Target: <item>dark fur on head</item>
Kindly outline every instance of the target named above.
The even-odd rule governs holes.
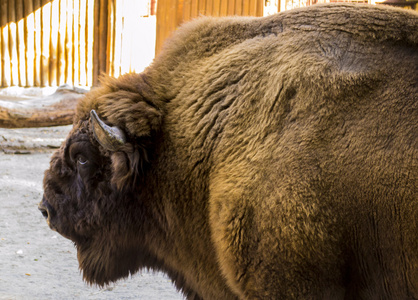
[[[138,190],[149,166],[149,161],[152,156],[153,142],[160,129],[162,123],[163,107],[162,102],[153,102],[144,96],[149,89],[141,75],[127,75],[117,80],[109,77],[103,79],[100,87],[93,90],[78,104],[76,120],[74,126],[65,144],[52,157],[50,170],[45,173],[45,196],[52,212],[49,221],[52,227],[75,242],[78,252],[78,257],[84,278],[89,282],[103,285],[135,272],[141,267],[153,265],[154,259],[149,258],[145,250],[138,253],[138,243],[141,244],[141,240],[132,239],[132,233],[127,230],[133,221],[137,218],[145,220],[153,218],[144,215],[152,213],[135,200]],[[127,142],[116,152],[111,152],[101,146],[94,137],[89,118],[90,109],[96,109],[105,122],[118,126],[127,134]],[[133,206],[131,211],[118,210],[120,206],[126,207]],[[59,222],[54,219],[58,215],[67,217]],[[147,228],[146,223],[142,227]]]

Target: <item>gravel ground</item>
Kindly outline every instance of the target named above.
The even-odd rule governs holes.
[[[59,147],[70,129],[70,126],[59,127],[26,129],[0,129],[0,273],[0,299],[152,299],[183,299],[180,293],[176,291],[171,281],[164,274],[144,272],[138,273],[127,279],[102,289],[89,286],[83,282],[79,271],[76,256],[76,251],[72,243],[55,232],[50,230],[36,206],[42,197],[42,183],[43,173],[49,164],[49,159],[54,148]]]

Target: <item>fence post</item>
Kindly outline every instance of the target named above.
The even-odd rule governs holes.
[[[99,79],[102,74],[107,72],[107,65],[108,49],[107,45],[108,31],[108,0],[95,0],[94,7],[94,31],[93,54],[93,86],[97,86],[99,83]]]

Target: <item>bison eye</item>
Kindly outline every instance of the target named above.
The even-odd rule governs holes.
[[[84,165],[88,163],[88,160],[84,157],[80,155],[80,156],[77,157],[77,164],[82,165]]]

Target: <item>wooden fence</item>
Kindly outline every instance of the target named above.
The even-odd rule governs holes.
[[[86,86],[96,85],[101,74],[107,74],[117,76],[125,72],[134,71],[139,68],[138,58],[147,57],[147,64],[153,58],[155,47],[155,15],[152,21],[152,15],[155,11],[155,0],[0,0],[0,87],[4,87],[17,85],[34,87],[57,86],[64,84]],[[137,41],[143,41],[139,46]],[[128,53],[129,48],[132,52]]]
[[[55,0],[51,1],[39,0],[2,0],[0,7],[0,16],[1,32],[0,36],[1,54],[0,66],[1,70],[1,86],[17,85],[22,86],[53,86],[65,83],[69,84],[90,86],[93,81],[92,75],[93,37],[93,28],[94,0]]]
[[[157,17],[156,49],[156,53],[160,52],[164,40],[182,23],[188,21],[201,15],[216,16],[236,15],[247,16],[263,16],[264,0],[158,0]]]

